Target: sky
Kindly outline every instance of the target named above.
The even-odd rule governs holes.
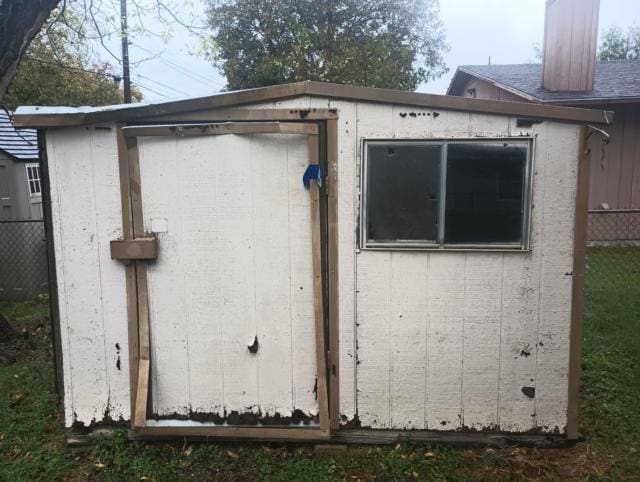
[[[440,17],[443,23],[450,50],[444,57],[450,71],[438,80],[419,86],[418,91],[440,94],[444,94],[458,65],[483,64],[501,64],[535,62],[534,44],[542,45],[544,25],[544,10],[545,0],[440,0]],[[165,44],[152,37],[135,38],[129,52],[133,63],[132,80],[142,91],[146,102],[165,101],[171,99],[202,96],[217,92],[225,86],[225,79],[209,61],[192,54],[199,46],[199,38],[181,27],[174,27],[170,41]],[[640,25],[640,0],[601,0],[600,8],[599,33],[616,24],[623,28],[632,25]],[[202,0],[195,0],[192,9],[204,19],[204,6]],[[161,54],[156,58],[139,63],[134,63],[152,55]],[[104,59],[113,62],[106,54],[99,53]],[[148,24],[148,30],[155,28],[152,22]]]

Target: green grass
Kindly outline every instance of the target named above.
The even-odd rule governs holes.
[[[29,334],[17,363],[8,367],[0,367],[0,481],[53,480],[302,480],[493,480],[574,478],[597,480],[638,479],[640,472],[640,311],[640,251],[590,250],[584,330],[581,430],[588,440],[571,449],[541,450],[519,448],[499,450],[486,449],[462,450],[442,446],[400,445],[393,447],[350,447],[348,451],[329,455],[316,454],[309,446],[253,444],[204,444],[128,442],[125,429],[117,430],[112,438],[103,438],[84,448],[74,449],[66,447],[56,408],[47,305],[45,300],[20,303],[0,302],[0,311],[19,329]],[[615,277],[621,266],[627,269],[624,277]],[[617,265],[611,263],[611,253],[615,254]]]

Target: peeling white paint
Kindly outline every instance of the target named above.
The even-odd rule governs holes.
[[[340,327],[340,400],[342,417],[373,427],[445,430],[495,427],[506,431],[563,430],[566,423],[571,285],[573,225],[579,127],[547,121],[527,129],[535,138],[531,251],[527,253],[392,252],[359,250],[356,243],[362,138],[442,138],[520,135],[515,118],[304,97],[246,108],[285,108],[330,107],[339,109],[338,160]],[[318,411],[313,392],[315,371],[308,193],[300,189],[302,172],[308,161],[303,136],[256,135],[174,139],[147,138],[140,142],[145,223],[159,236],[160,258],[149,266],[154,410],[161,415],[233,411],[288,415],[295,407],[311,414]],[[69,128],[47,131],[65,382],[65,423],[101,421],[106,411],[112,419],[129,419],[127,331],[124,267],[109,257],[109,241],[122,235],[115,131]],[[260,347],[255,355],[247,351],[256,336]],[[536,388],[533,399],[523,393],[522,387]],[[121,369],[116,368],[118,342]]]

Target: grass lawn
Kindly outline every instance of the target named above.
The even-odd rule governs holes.
[[[339,455],[320,455],[307,446],[204,444],[127,442],[125,430],[118,430],[114,437],[101,439],[91,446],[73,449],[65,446],[63,431],[57,418],[47,304],[41,301],[18,303],[0,302],[0,310],[15,327],[29,334],[17,363],[8,367],[0,367],[0,481],[45,480],[204,480],[320,480],[324,479],[357,480],[379,479],[384,480],[429,479],[474,480],[549,479],[640,480],[640,288],[639,251],[615,251],[617,265],[611,262],[610,250],[591,250],[588,264],[587,301],[584,331],[581,430],[587,440],[569,449],[454,449],[442,446],[402,445],[394,447],[352,447]],[[616,279],[615,274],[620,266],[625,267],[627,275]]]

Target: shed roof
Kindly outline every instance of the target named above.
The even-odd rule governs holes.
[[[452,95],[462,95],[464,87],[472,77],[479,78],[535,102],[566,104],[636,101],[640,102],[640,60],[622,60],[619,61],[596,62],[594,84],[593,90],[585,92],[557,91],[552,91],[542,88],[542,64],[536,64],[476,65],[459,66],[451,82],[447,94]]]
[[[72,108],[66,107],[36,107],[24,106],[17,109],[15,116],[16,125],[36,127],[47,127],[66,126],[118,121],[123,122],[141,120],[148,117],[197,111],[280,100],[305,95],[341,99],[452,110],[539,118],[581,123],[608,124],[614,115],[609,112],[563,107],[467,98],[336,84],[311,81],[299,82],[252,89],[219,93],[205,97],[150,104],[145,103],[99,107],[95,108],[87,107]]]
[[[6,111],[0,110],[0,150],[6,153],[15,159],[25,161],[32,161],[38,159],[37,132],[35,129],[23,129],[17,130],[11,120],[10,115]]]

